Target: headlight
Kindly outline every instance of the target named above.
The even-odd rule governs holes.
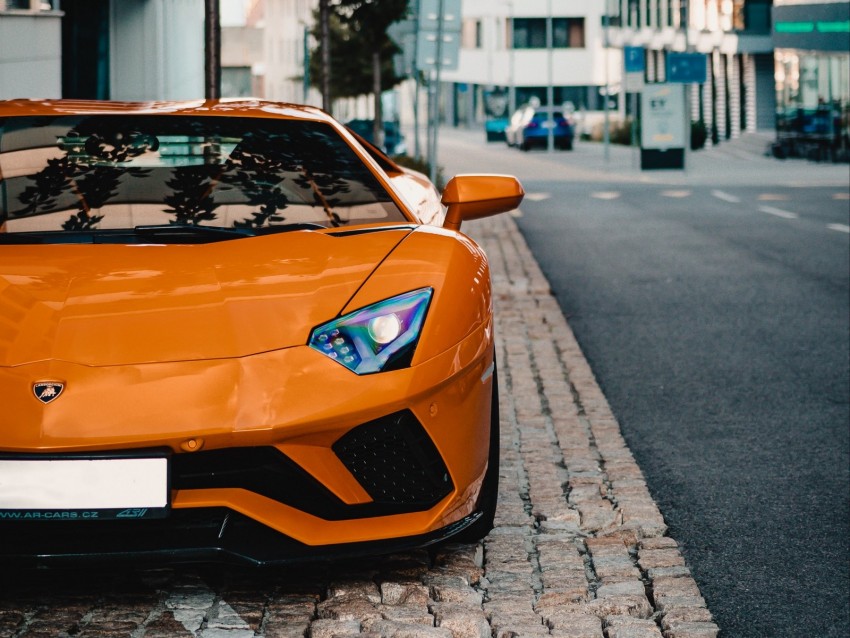
[[[428,288],[410,292],[376,303],[324,324],[314,329],[308,343],[310,347],[343,365],[358,374],[366,374],[408,366],[418,340],[433,290]]]

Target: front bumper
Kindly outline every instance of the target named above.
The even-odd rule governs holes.
[[[407,537],[331,545],[313,546],[302,543],[227,508],[203,508],[175,511],[169,519],[138,521],[105,521],[94,524],[81,522],[69,523],[25,523],[0,527],[0,564],[24,567],[60,567],[81,564],[151,564],[210,562],[261,566],[284,565],[329,560],[350,559],[388,554],[425,547],[448,540],[472,524],[481,516],[481,512],[475,511],[453,523],[429,532]]]
[[[208,384],[201,388],[211,398],[221,391],[214,404],[181,410],[186,401],[173,392],[161,392],[178,371],[163,364],[155,376],[149,370],[122,370],[121,374],[148,374],[147,384],[139,389],[150,396],[135,404],[137,415],[132,421],[126,408],[116,416],[136,424],[104,429],[110,407],[89,400],[107,382],[95,368],[68,384],[66,402],[45,406],[39,438],[21,431],[3,438],[4,454],[68,454],[168,447],[172,455],[171,515],[163,520],[113,521],[0,521],[0,560],[42,561],[79,556],[105,557],[154,556],[168,560],[229,560],[265,563],[381,552],[426,545],[449,537],[477,520],[476,501],[487,463],[493,354],[490,324],[477,329],[453,349],[409,369],[360,377],[305,347],[233,361],[207,362],[208,370],[192,370]],[[291,391],[274,395],[251,382],[274,372],[280,376],[280,386]],[[175,426],[175,414],[184,421],[183,427]],[[316,389],[315,379],[323,379],[324,388]],[[191,440],[196,451],[186,451]],[[196,369],[201,363],[182,364]],[[82,398],[71,393],[76,386]]]

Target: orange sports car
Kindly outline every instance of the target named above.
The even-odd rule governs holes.
[[[249,100],[143,103],[17,100],[0,103],[0,559],[7,562],[134,557],[174,560],[228,560],[266,563],[394,551],[452,539],[477,540],[492,528],[498,481],[498,407],[490,277],[482,248],[459,231],[462,221],[514,209],[524,194],[515,177],[467,174],[450,180],[441,197],[423,175],[401,168],[317,108]]]

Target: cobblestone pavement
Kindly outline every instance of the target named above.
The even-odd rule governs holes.
[[[569,638],[714,638],[719,632],[673,538],[665,536],[666,527],[613,416],[545,280],[510,216],[505,215],[464,226],[485,248],[491,260],[497,308],[497,337],[501,409],[501,481],[495,530],[480,544],[451,546],[358,563],[340,563],[295,570],[243,570],[211,566],[116,571],[6,572],[0,575],[0,637],[159,638],[190,636],[202,638],[344,638],[355,636],[374,638],[508,638],[546,636]]]

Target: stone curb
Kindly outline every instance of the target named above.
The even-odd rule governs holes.
[[[620,432],[620,428],[585,359],[539,267],[510,215],[465,225],[464,229],[483,246],[490,260],[496,309],[497,356],[499,360],[502,460],[500,498],[495,529],[484,543],[483,603],[497,638],[544,634],[574,638],[691,638],[716,637],[719,632],[673,538],[666,536],[667,527]]]

